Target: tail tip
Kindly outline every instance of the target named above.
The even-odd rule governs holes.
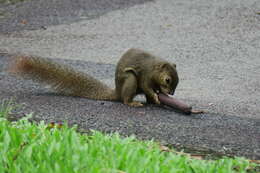
[[[10,73],[17,74],[22,73],[29,72],[31,71],[33,67],[30,61],[30,57],[28,56],[22,55],[17,56],[11,57],[13,58],[11,64],[10,62],[10,66],[9,66],[7,71]]]

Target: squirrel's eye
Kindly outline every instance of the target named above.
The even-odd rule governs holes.
[[[171,79],[167,78],[165,80],[167,84],[170,84],[170,80]]]

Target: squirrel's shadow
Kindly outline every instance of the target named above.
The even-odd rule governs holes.
[[[189,116],[196,119],[200,119],[200,115],[198,114],[188,114],[181,111],[165,105],[158,105],[150,103],[146,103],[146,101],[143,101],[144,105],[145,106],[140,108],[156,109],[160,109],[165,111],[165,110],[171,113],[175,112],[174,113],[179,115],[180,116]],[[38,96],[52,96],[74,98],[82,98],[84,97],[77,96],[65,95],[65,94],[49,91],[44,92],[36,93],[33,95]],[[131,107],[134,109],[138,109],[138,107]],[[87,100],[91,100],[93,99],[83,98]],[[107,101],[110,102],[114,102],[112,101]]]

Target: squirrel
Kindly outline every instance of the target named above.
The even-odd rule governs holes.
[[[85,73],[79,72],[68,66],[59,64],[50,60],[35,56],[20,55],[16,55],[14,62],[9,68],[9,72],[22,77],[31,79],[37,82],[49,84],[56,91],[61,94],[73,96],[77,96],[97,100],[120,101],[127,105],[136,107],[143,106],[143,103],[133,100],[137,94],[144,94],[146,98],[146,103],[160,104],[158,97],[158,93],[169,94],[173,95],[178,84],[179,80],[176,68],[176,64],[168,62],[143,50],[131,48],[124,53],[117,64],[115,74],[115,89],[112,89],[93,77]]]

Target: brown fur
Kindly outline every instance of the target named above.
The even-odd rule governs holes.
[[[132,106],[143,106],[140,102],[133,101],[133,98],[138,94],[144,93],[148,102],[160,104],[156,91],[171,95],[175,90],[179,80],[175,64],[171,64],[147,52],[137,49],[130,49],[122,56],[117,65],[115,76],[115,82],[116,86],[115,90],[111,89],[107,86],[89,75],[78,72],[67,66],[55,63],[49,60],[32,56],[16,56],[15,61],[9,68],[10,72],[20,76],[32,79],[38,82],[42,82],[51,85],[53,89],[63,94],[83,97],[92,99],[101,100],[121,101],[125,104]]]

